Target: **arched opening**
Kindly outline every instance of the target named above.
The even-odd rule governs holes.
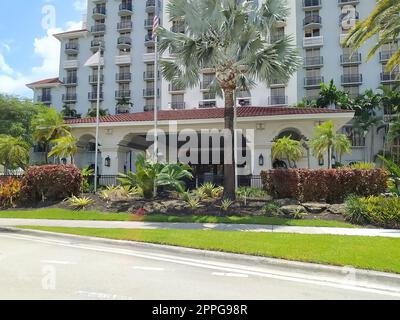
[[[135,166],[138,153],[145,153],[152,144],[152,142],[146,140],[146,134],[138,134],[130,133],[125,136],[118,144],[118,171],[122,173],[126,173],[129,171],[135,171]]]
[[[79,138],[77,143],[78,151],[75,162],[76,166],[80,168],[91,167],[94,169],[95,162],[96,146],[96,140],[94,136],[90,134],[85,134]],[[99,165],[98,163],[99,172],[101,172],[101,161],[102,163],[101,152],[97,146],[97,152],[99,153],[98,158]]]

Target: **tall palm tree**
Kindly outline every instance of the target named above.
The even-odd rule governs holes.
[[[171,58],[161,61],[162,72],[165,78],[177,86],[186,87],[194,87],[200,84],[200,77],[203,69],[212,69],[216,76],[210,88],[218,93],[223,94],[225,107],[225,128],[232,132],[234,124],[235,91],[250,89],[256,81],[269,82],[276,77],[286,82],[302,63],[295,47],[291,43],[293,38],[286,36],[276,42],[268,41],[278,25],[288,17],[288,8],[286,2],[281,0],[268,0],[261,4],[257,1],[235,0],[206,0],[202,1],[186,0],[170,0],[167,9],[171,21],[184,21],[186,28],[186,33],[175,33],[161,27],[158,31],[160,38],[160,53],[168,51],[172,53]],[[225,152],[229,154],[230,162],[224,164],[224,180],[225,198],[235,199],[235,166],[233,152],[233,138],[226,142]]]
[[[56,156],[60,158],[64,158],[71,157],[71,163],[74,164],[74,157],[78,151],[78,149],[77,145],[78,139],[77,139],[71,135],[66,135],[56,139],[52,140],[51,142],[55,144],[52,149],[49,153],[48,156]]]
[[[344,154],[351,152],[351,143],[347,136],[343,134],[337,134],[335,130],[333,121],[326,121],[314,129],[314,135],[310,142],[314,155],[318,158],[322,158],[326,153],[328,157],[328,169],[332,168],[332,155],[334,150],[340,157]]]
[[[396,41],[400,33],[400,19],[399,15],[400,9],[400,0],[379,0],[373,12],[365,19],[356,24],[355,28],[352,29],[344,43],[344,46],[354,47],[355,49],[360,47],[371,38],[375,36],[379,36],[379,39],[375,43],[368,55],[368,59],[371,59],[384,44],[392,41]],[[386,67],[386,71],[391,71],[392,69],[400,64],[400,48],[389,60]]]
[[[71,130],[70,126],[64,123],[64,117],[62,113],[58,113],[55,109],[49,108],[35,116],[32,121],[33,133],[34,138],[35,142],[43,144],[45,152],[45,162],[48,163],[48,151],[51,141],[70,134]]]
[[[288,162],[290,168],[296,168],[296,162],[304,155],[304,150],[300,142],[291,138],[290,136],[286,136],[277,140],[277,141],[273,142],[272,147],[272,158],[280,160],[286,159]]]
[[[349,97],[348,93],[337,89],[336,85],[334,83],[333,79],[327,84],[321,82],[319,96],[317,100],[317,105],[322,108],[326,108],[330,107],[342,109],[347,109],[351,103],[351,99]]]
[[[29,161],[29,155],[30,145],[23,139],[10,136],[6,135],[0,135],[0,164],[3,165],[6,170],[9,169],[25,168]]]

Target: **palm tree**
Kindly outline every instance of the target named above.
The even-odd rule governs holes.
[[[203,1],[181,0],[170,0],[167,9],[171,21],[184,21],[187,33],[175,33],[161,27],[157,32],[160,37],[160,53],[168,51],[172,53],[171,58],[161,61],[162,73],[167,80],[180,87],[194,87],[199,85],[202,70],[211,68],[215,73],[215,79],[209,88],[219,94],[223,94],[225,107],[225,128],[232,132],[234,124],[234,117],[235,93],[252,87],[256,81],[269,82],[275,78],[287,81],[302,63],[295,47],[291,44],[292,38],[286,36],[275,42],[268,40],[278,24],[288,18],[288,8],[284,0],[268,0],[259,6],[259,1],[233,0],[211,0]],[[235,199],[235,166],[233,154],[233,138],[226,142],[225,152],[229,153],[230,161],[224,164],[224,198]]]
[[[35,142],[43,144],[45,152],[45,162],[48,163],[48,151],[51,141],[70,134],[71,127],[64,123],[63,113],[58,113],[55,109],[49,108],[35,116],[32,121],[33,133],[34,138]]]
[[[89,110],[87,114],[87,117],[91,117],[92,118],[97,117],[97,111],[95,107],[90,109]],[[108,111],[104,109],[101,109],[100,107],[99,112],[99,116],[106,116],[108,115]]]
[[[288,162],[290,168],[296,168],[296,162],[303,156],[304,152],[303,148],[300,142],[291,138],[291,136],[286,136],[275,141],[272,145],[272,158],[280,160],[286,159]]]
[[[0,135],[0,164],[3,165],[6,170],[9,169],[25,168],[29,161],[29,155],[30,145],[23,139],[10,136],[6,135]]]
[[[343,134],[337,134],[334,128],[333,121],[330,120],[323,123],[315,128],[313,137],[310,142],[313,149],[314,156],[318,158],[322,158],[326,153],[328,156],[328,169],[332,168],[332,155],[334,150],[340,157],[344,154],[351,152],[351,143],[349,139]]]
[[[389,143],[393,143],[395,140],[400,139],[400,118],[398,117],[393,121],[389,124],[388,141]]]
[[[317,105],[321,108],[327,108],[332,107],[342,109],[347,109],[351,102],[347,92],[338,90],[334,83],[333,79],[328,83],[330,84],[321,83],[321,88],[319,93],[319,97],[317,101]]]
[[[355,28],[352,29],[349,34],[343,45],[349,47],[356,49],[360,47],[370,39],[375,36],[379,36],[378,41],[375,41],[373,48],[369,51],[368,60],[372,58],[381,47],[385,44],[392,41],[396,41],[400,33],[400,21],[399,17],[400,7],[400,0],[379,0],[373,12],[365,19],[356,24]],[[400,48],[389,60],[386,67],[386,71],[391,71],[392,69],[400,64]]]
[[[66,135],[56,139],[52,140],[51,142],[55,144],[55,145],[49,153],[48,156],[56,156],[59,158],[64,158],[71,157],[71,163],[74,164],[74,157],[78,151],[78,149],[77,145],[78,139],[77,139],[71,135]]]

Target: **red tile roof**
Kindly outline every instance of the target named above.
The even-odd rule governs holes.
[[[47,79],[42,80],[28,84],[27,85],[28,87],[33,86],[48,84],[52,84],[61,83],[61,82],[58,77],[57,78],[53,78]]]
[[[244,118],[248,117],[269,116],[292,115],[328,114],[351,113],[352,111],[343,110],[321,109],[303,108],[281,107],[238,107],[238,117]],[[158,117],[160,121],[175,120],[216,119],[222,119],[224,116],[224,108],[203,108],[201,109],[169,110],[163,110],[159,112]],[[154,117],[154,112],[141,112],[139,113],[124,114],[104,116],[100,118],[100,122],[104,123],[127,122],[134,122],[153,121]],[[96,123],[96,118],[83,118],[81,119],[77,119],[67,120],[66,123],[73,124]]]

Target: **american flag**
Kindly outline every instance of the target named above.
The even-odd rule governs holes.
[[[158,28],[160,25],[160,20],[158,15],[155,15],[153,19],[153,39],[155,39],[157,35],[156,36],[156,32]]]

